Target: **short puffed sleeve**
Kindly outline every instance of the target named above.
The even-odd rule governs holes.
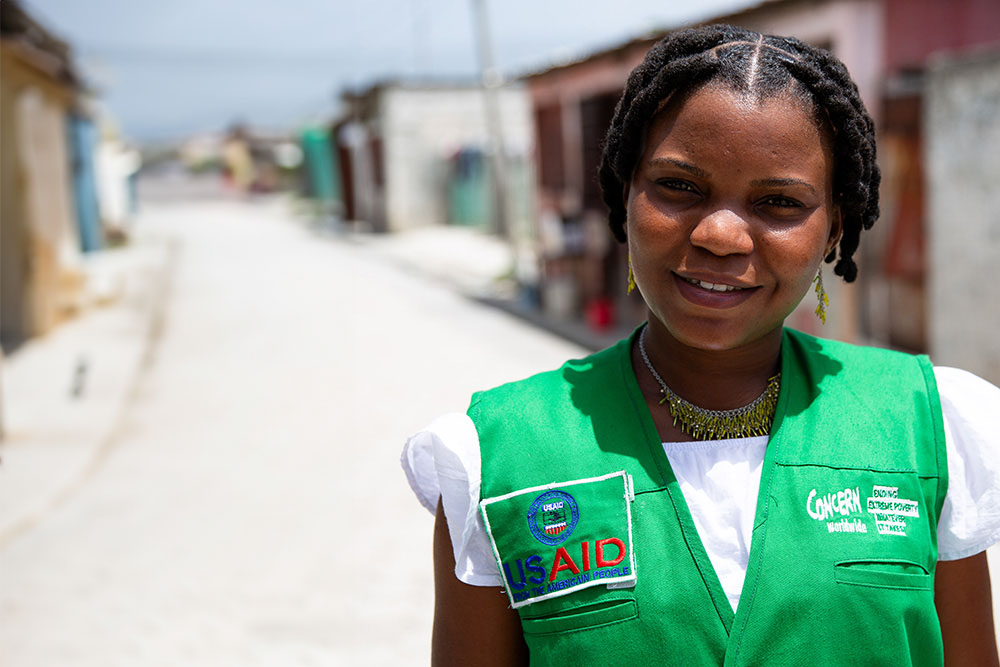
[[[980,553],[1000,540],[1000,389],[970,372],[948,367],[935,367],[935,376],[941,401],[946,440],[949,480],[947,493],[938,527],[939,560],[956,560]]]
[[[401,457],[402,466],[411,487],[420,502],[433,513],[440,497],[448,525],[456,564],[455,573],[457,578],[465,583],[478,586],[503,586],[478,508],[480,489],[480,453],[478,435],[471,419],[463,413],[451,413],[439,418],[407,439]]]

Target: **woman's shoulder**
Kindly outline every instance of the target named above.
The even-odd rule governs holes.
[[[478,476],[480,462],[478,436],[474,425],[466,414],[456,412],[443,415],[407,438],[401,456],[401,464],[411,488],[423,506],[433,513],[436,509],[438,498],[452,487],[461,487],[468,482],[470,470]]]
[[[455,561],[455,574],[459,580],[471,585],[484,586],[498,586],[502,584],[478,510],[480,490],[480,454],[477,432],[470,418],[462,413],[450,413],[438,418],[407,439],[401,458],[401,463],[411,488],[423,506],[434,514],[440,500],[446,519]]]
[[[786,327],[784,331],[790,346],[815,354],[853,361],[862,360],[911,365],[918,360],[928,369],[932,369],[940,391],[951,393],[972,394],[994,397],[1000,390],[990,382],[969,371],[951,367],[934,365],[927,355],[910,353],[871,345],[851,343],[833,339],[824,338]]]
[[[995,401],[1000,399],[1000,388],[989,381],[967,370],[952,367],[935,365],[934,372],[939,390],[955,396]]]
[[[474,410],[478,404],[486,402],[496,404],[510,400],[522,402],[557,396],[563,391],[570,391],[573,387],[582,383],[600,382],[611,374],[618,372],[623,360],[627,361],[632,335],[609,347],[585,356],[568,360],[559,367],[532,375],[522,379],[502,384],[492,388],[476,392],[473,396],[470,405],[470,412]]]
[[[788,339],[789,344],[796,348],[817,354],[853,362],[860,361],[875,363],[912,365],[919,360],[927,360],[926,355],[917,355],[868,344],[851,343],[843,341],[815,336],[790,328],[785,328],[785,334]],[[931,364],[927,363],[928,369]]]
[[[978,440],[999,451],[1000,437],[1000,389],[988,381],[968,371],[951,367],[934,366],[934,374],[948,433],[953,439]]]
[[[950,367],[936,366],[934,372],[940,398],[947,447],[948,469],[948,490],[938,529],[939,559],[955,560],[979,553],[1000,540],[1000,429],[1000,388],[970,372]]]

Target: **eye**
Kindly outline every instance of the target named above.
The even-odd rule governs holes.
[[[663,178],[656,181],[657,186],[670,190],[682,192],[698,193],[698,189],[692,184],[686,181],[672,178]]]
[[[779,195],[765,197],[760,203],[760,205],[786,209],[793,209],[802,208],[803,204],[793,199]]]

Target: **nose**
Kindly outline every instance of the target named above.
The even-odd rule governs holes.
[[[704,249],[717,256],[748,254],[752,251],[754,246],[749,223],[735,211],[727,208],[721,208],[711,212],[699,220],[690,234],[690,240],[693,245]]]

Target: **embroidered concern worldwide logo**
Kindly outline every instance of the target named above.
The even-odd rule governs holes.
[[[573,532],[579,520],[579,510],[575,499],[568,493],[557,490],[549,490],[537,496],[530,506],[527,515],[528,526],[535,539],[544,544],[554,546],[565,542]]]

